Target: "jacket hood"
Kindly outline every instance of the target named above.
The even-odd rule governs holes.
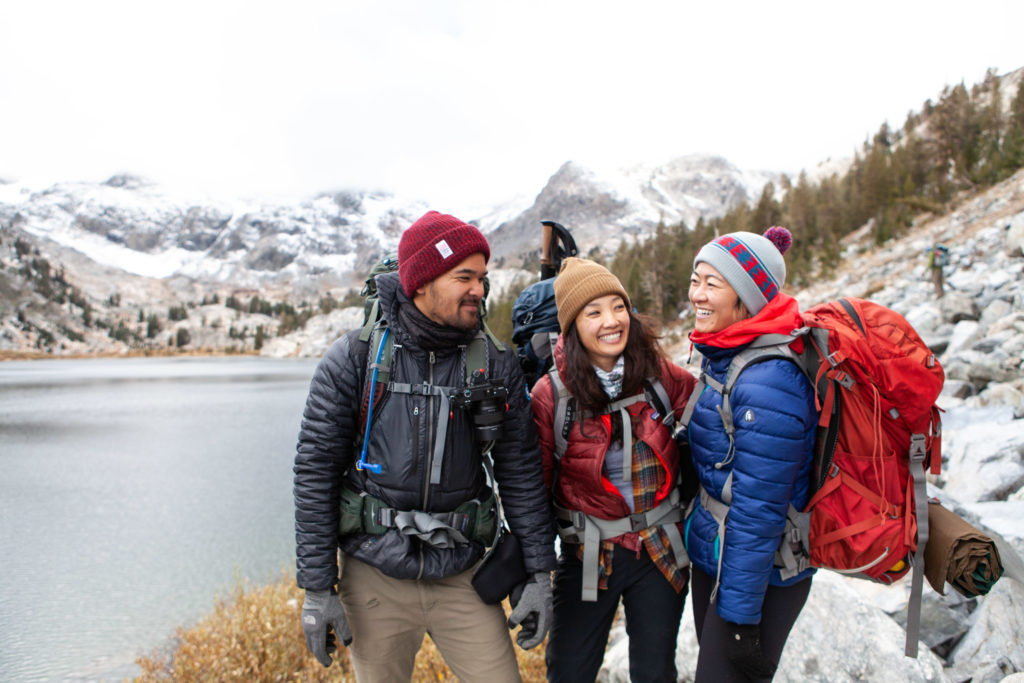
[[[399,294],[401,290],[400,279],[397,272],[388,272],[376,276],[375,280],[379,299],[384,316],[389,322],[397,320],[397,313],[396,306],[399,300]],[[403,291],[400,296],[408,300]]]

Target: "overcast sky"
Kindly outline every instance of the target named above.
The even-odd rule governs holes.
[[[948,84],[979,82],[990,66],[1001,74],[1024,66],[1024,3],[1018,0],[841,2],[534,1],[502,2],[357,1],[281,2],[23,0],[0,4],[0,178],[47,184],[62,180],[100,180],[118,172],[134,172],[171,187],[201,188],[214,195],[307,195],[340,188],[384,189],[429,202],[442,211],[464,212],[520,194],[535,195],[565,160],[605,167],[663,160],[691,153],[718,153],[743,168],[795,172],[829,158],[847,157],[886,120],[895,127]]]

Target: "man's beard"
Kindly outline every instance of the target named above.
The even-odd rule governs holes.
[[[467,331],[474,330],[479,325],[482,300],[473,297],[461,299],[456,314],[457,322],[448,323],[456,327]],[[472,304],[476,306],[475,313],[471,316],[471,320],[467,320],[468,311],[463,308],[464,304]]]

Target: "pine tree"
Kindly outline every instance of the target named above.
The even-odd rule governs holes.
[[[177,347],[181,348],[189,344],[191,340],[191,336],[187,328],[183,327],[179,327],[176,332],[175,341]]]
[[[782,223],[782,214],[781,207],[775,196],[775,185],[769,181],[764,187],[757,203],[749,220],[751,231],[760,234],[769,227]]]
[[[1002,147],[1003,151],[1003,173],[1007,176],[1024,166],[1024,78],[1018,85],[1017,91],[1012,101],[1008,118]]]

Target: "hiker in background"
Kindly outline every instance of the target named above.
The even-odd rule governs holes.
[[[928,250],[928,265],[932,280],[935,290],[936,298],[942,298],[944,294],[944,268],[948,262],[948,248],[941,243],[936,243],[933,247]]]
[[[298,585],[306,591],[301,617],[307,645],[324,666],[329,666],[335,638],[348,646],[357,681],[409,681],[424,634],[428,633],[456,677],[468,681],[520,681],[518,667],[502,607],[483,603],[471,584],[472,572],[495,533],[493,499],[482,465],[481,442],[476,440],[473,413],[448,399],[466,386],[467,348],[486,343],[483,365],[488,378],[508,388],[502,436],[493,447],[494,473],[509,526],[521,545],[525,568],[530,575],[508,624],[524,624],[517,637],[521,648],[532,648],[545,638],[551,607],[550,571],[555,567],[550,511],[543,486],[542,465],[518,363],[512,350],[501,350],[481,330],[481,308],[490,245],[476,227],[432,210],[413,223],[400,238],[398,271],[377,276],[381,320],[392,339],[389,383],[376,381],[382,358],[356,329],[334,343],[315,370],[303,416],[294,466]],[[337,557],[341,547],[340,581]]]
[[[620,599],[625,611],[632,681],[676,681],[675,653],[678,628],[685,600],[689,573],[681,540],[681,510],[688,501],[680,499],[679,482],[683,471],[694,484],[688,456],[680,456],[667,422],[681,415],[695,383],[693,376],[664,357],[651,324],[631,310],[630,298],[618,279],[604,267],[590,260],[567,258],[554,282],[561,335],[554,348],[555,371],[543,376],[534,387],[531,404],[544,458],[545,481],[552,492],[562,544],[555,580],[554,617],[546,652],[548,681],[595,681],[603,659],[609,633]],[[659,387],[661,398],[652,399],[653,385]]]
[[[784,580],[773,564],[784,531],[788,507],[803,509],[808,500],[817,415],[812,387],[796,365],[787,359],[771,358],[746,367],[731,392],[731,408],[721,409],[722,399],[713,383],[724,385],[731,359],[761,334],[785,334],[802,325],[796,300],[781,291],[787,275],[783,255],[792,242],[786,228],[772,227],[763,236],[743,231],[724,235],[703,246],[695,258],[688,296],[695,313],[695,328],[689,338],[703,356],[702,369],[710,382],[696,401],[686,432],[700,483],[699,499],[685,522],[685,539],[692,565],[693,610],[699,649],[695,681],[771,680],[791,629],[808,596],[813,568]],[[734,437],[727,432],[726,419],[735,426]]]

